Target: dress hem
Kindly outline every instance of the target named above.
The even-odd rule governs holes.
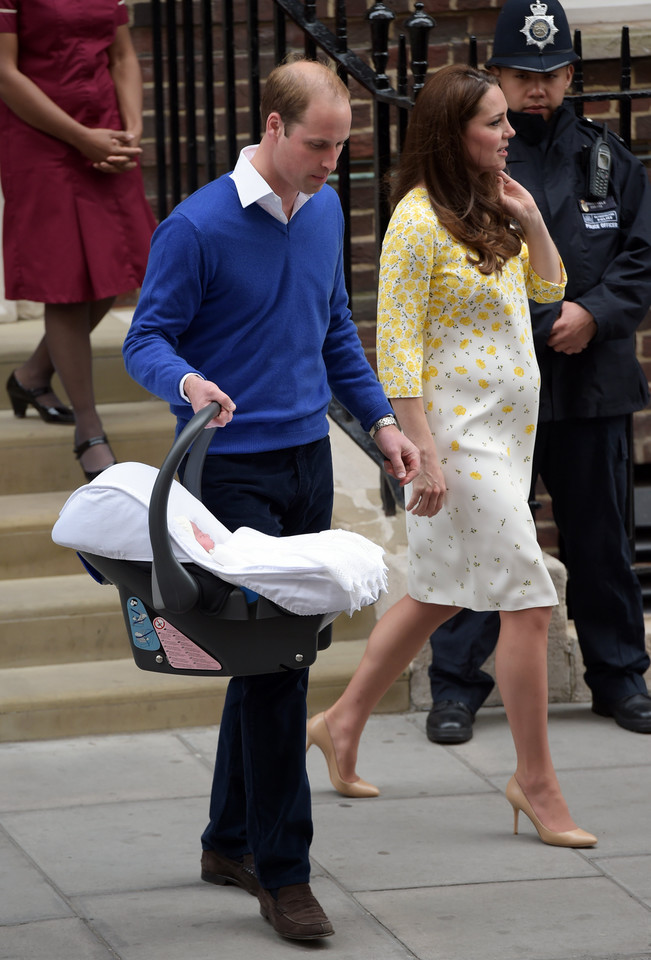
[[[559,606],[559,601],[557,597],[553,602],[526,602],[516,606],[513,602],[507,604],[503,603],[499,605],[483,605],[473,606],[466,603],[456,603],[453,601],[445,601],[429,598],[424,600],[418,597],[413,596],[412,592],[406,591],[412,600],[422,603],[471,610],[475,612],[517,612],[523,610]]]

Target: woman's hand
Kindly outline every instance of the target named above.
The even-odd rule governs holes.
[[[534,221],[542,220],[542,217],[532,196],[522,185],[508,176],[504,171],[500,171],[497,175],[498,194],[499,202],[507,214],[520,222],[525,233]]]
[[[76,146],[83,155],[92,161],[94,167],[105,172],[119,173],[129,169],[133,169],[137,164],[137,158],[142,152],[141,148],[132,144],[133,135],[123,131],[117,131],[101,128],[89,128],[85,127],[79,136]]]
[[[524,187],[502,171],[497,174],[499,200],[506,213],[517,220],[520,224],[526,240],[529,254],[529,263],[536,274],[544,280],[559,285],[564,282],[563,271],[560,256],[533,197]]]
[[[431,517],[436,515],[441,510],[447,490],[443,473],[438,458],[434,457],[434,461],[429,467],[424,463],[428,458],[421,452],[421,470],[412,483],[412,495],[405,509],[416,516],[424,516]]]
[[[420,470],[412,482],[411,498],[404,508],[416,516],[426,516],[431,517],[437,514],[442,508],[447,489],[431,430],[426,417],[422,396],[392,399],[392,405],[405,435],[414,443],[420,454]]]

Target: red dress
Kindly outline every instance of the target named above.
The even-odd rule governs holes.
[[[70,303],[103,299],[140,287],[144,275],[151,235],[156,223],[145,197],[140,168],[114,175],[97,172],[81,153],[69,145],[24,123],[0,100],[0,175],[5,201],[3,232],[6,297],[13,300],[24,299],[47,303]],[[108,67],[108,49],[115,37],[116,28],[129,20],[124,0],[1,0],[0,32],[18,34],[18,67],[70,116],[88,127],[122,129],[115,90]]]

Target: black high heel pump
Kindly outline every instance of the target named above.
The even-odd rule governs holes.
[[[14,414],[17,418],[24,418],[28,404],[33,406],[43,421],[48,423],[69,424],[75,424],[75,417],[72,409],[63,405],[51,406],[46,406],[39,402],[37,398],[51,392],[50,383],[46,386],[30,390],[22,386],[15,377],[15,373],[13,371],[5,385],[13,408]]]

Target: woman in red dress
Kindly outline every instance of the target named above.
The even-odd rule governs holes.
[[[145,198],[138,160],[142,130],[142,79],[127,25],[128,13],[123,0],[3,0],[0,9],[0,174],[5,200],[4,225],[4,266],[7,298],[32,300],[45,303],[45,336],[31,357],[11,374],[7,386],[16,417],[23,417],[28,403],[49,423],[76,423],[75,452],[89,480],[115,461],[94,403],[90,333],[110,308],[116,295],[141,286],[155,221]],[[61,406],[49,383],[56,368],[74,410]]]

